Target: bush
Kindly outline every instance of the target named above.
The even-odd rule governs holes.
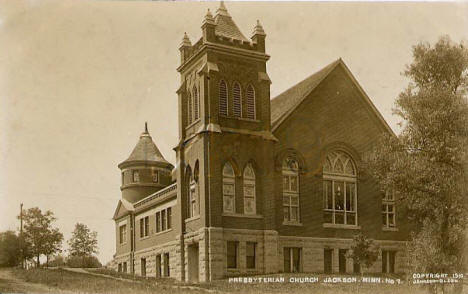
[[[98,257],[92,256],[71,256],[67,258],[66,265],[73,268],[98,268],[102,267],[102,265],[97,258]]]

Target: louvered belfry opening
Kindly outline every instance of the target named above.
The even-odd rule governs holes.
[[[194,106],[193,104],[194,110],[194,120],[197,120],[199,117],[199,97],[198,92],[196,87],[194,85],[193,90],[193,94]]]
[[[190,93],[188,93],[187,96],[187,106],[188,120],[188,124],[191,124],[192,122],[192,99]]]
[[[242,109],[241,92],[241,88],[238,82],[235,82],[233,86],[233,116],[236,117],[241,117],[242,115]]]
[[[254,120],[255,118],[255,91],[252,85],[250,85],[247,87],[246,96],[246,118]]]
[[[228,114],[228,96],[227,85],[225,81],[223,80],[221,80],[219,86],[219,111],[220,115],[225,116],[229,115]]]

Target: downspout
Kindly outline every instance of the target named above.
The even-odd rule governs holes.
[[[130,218],[131,236],[131,240],[130,256],[131,272],[134,276],[135,275],[134,262],[135,236],[134,224],[135,222],[135,217],[133,212],[130,213]]]
[[[208,202],[205,206],[207,210],[208,214],[208,224],[207,222],[208,231],[207,229],[208,235],[208,255],[210,258],[211,244],[211,233],[208,228],[211,228],[212,221],[211,223],[211,211],[210,207],[211,201],[211,188],[210,165],[210,149],[211,133],[207,131],[207,151],[205,155],[206,157],[207,171],[207,175],[206,179],[208,190]],[[207,102],[208,110],[208,125],[211,124],[211,118],[210,83],[210,78],[208,70],[207,81],[207,96],[208,104]],[[211,273],[210,262],[209,259],[206,266],[207,276],[209,281],[211,281]]]

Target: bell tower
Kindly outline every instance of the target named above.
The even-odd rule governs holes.
[[[209,9],[201,25],[202,36],[193,43],[185,33],[179,48],[181,65],[177,69],[180,74],[181,82],[178,91],[179,115],[179,144],[175,147],[178,164],[177,170],[178,194],[182,210],[181,230],[183,239],[185,234],[206,229],[205,237],[214,233],[215,227],[233,228],[243,228],[238,221],[247,213],[251,219],[246,229],[268,229],[274,227],[274,201],[267,198],[274,195],[272,182],[273,174],[273,144],[277,141],[271,132],[270,105],[270,80],[266,71],[266,63],[269,58],[265,45],[266,33],[258,20],[251,38],[247,39],[236,24],[222,1],[214,17]],[[226,204],[226,190],[223,184],[223,168],[228,162],[233,169],[231,204]],[[254,183],[253,190],[245,190],[243,176],[248,168],[249,183]],[[214,269],[205,272],[201,280],[212,280],[218,273]],[[206,264],[206,268],[216,267],[216,264]],[[205,243],[207,247],[220,245]],[[245,200],[246,193],[250,195],[249,201]]]

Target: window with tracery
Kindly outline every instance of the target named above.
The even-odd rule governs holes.
[[[331,151],[326,157],[323,167],[323,184],[324,206],[324,222],[332,224],[357,225],[357,177],[355,165],[351,157],[344,152],[340,151]]]

